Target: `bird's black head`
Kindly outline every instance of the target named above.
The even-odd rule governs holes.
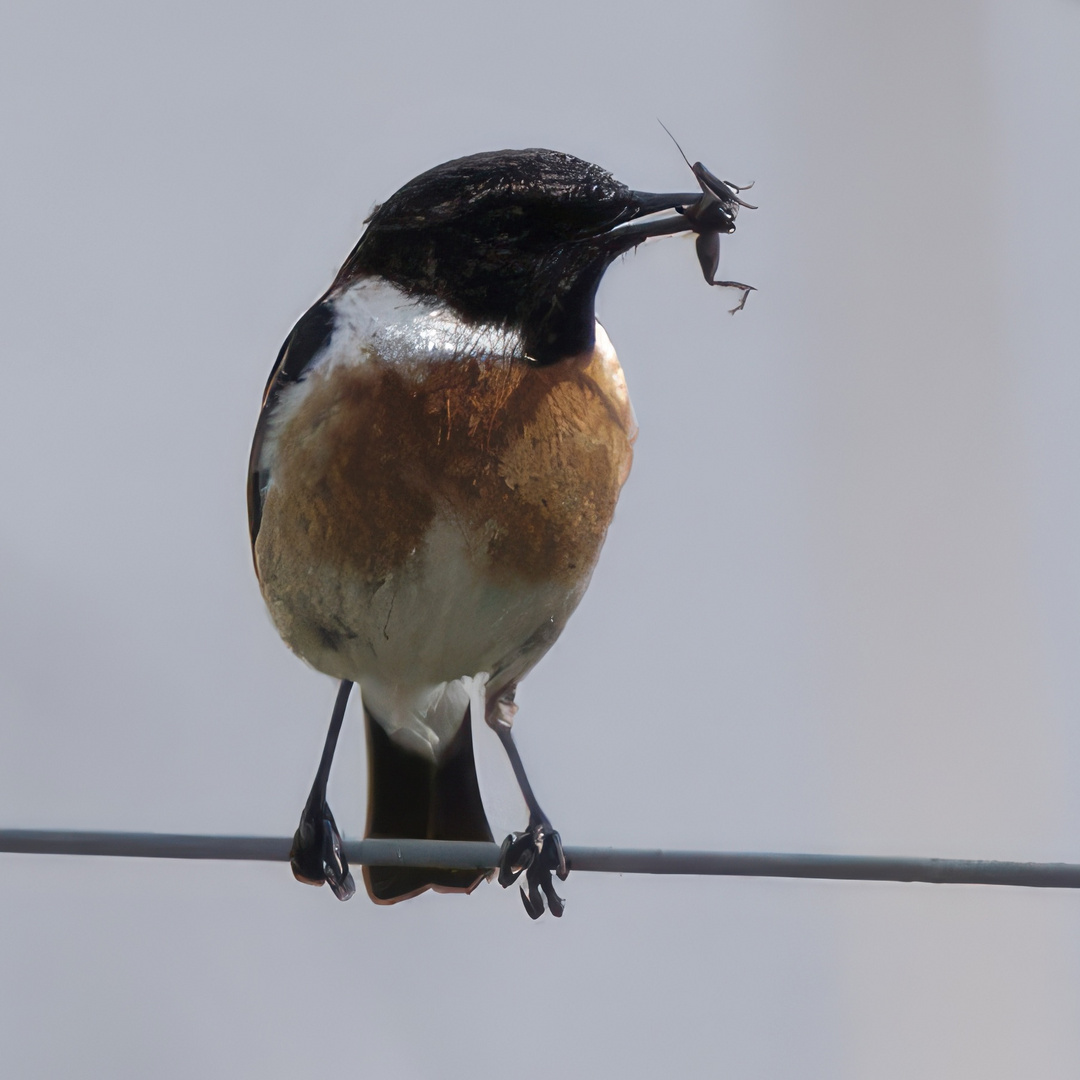
[[[410,294],[441,300],[465,317],[519,330],[529,358],[547,364],[590,347],[594,339],[594,299],[602,274],[614,259],[651,235],[699,229],[691,206],[703,198],[702,193],[657,195],[632,191],[599,167],[567,154],[540,149],[483,153],[445,163],[411,180],[372,213],[367,229],[335,280],[335,289],[366,275],[380,274]],[[718,227],[714,208],[705,227],[713,231],[733,231],[737,200],[724,208],[730,216]],[[666,209],[680,210],[678,215],[632,224],[634,219]]]

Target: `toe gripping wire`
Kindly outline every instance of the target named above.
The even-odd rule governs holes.
[[[529,781],[512,735],[512,719],[518,708],[513,704],[512,691],[498,700],[489,718],[489,724],[496,732],[504,748],[530,813],[529,828],[523,832],[508,835],[501,846],[498,861],[498,883],[508,889],[524,872],[526,885],[519,888],[523,904],[530,918],[538,920],[545,912],[544,897],[553,916],[561,917],[565,909],[565,902],[554,889],[552,873],[565,882],[569,873],[569,866],[559,833],[555,830],[540,806]]]

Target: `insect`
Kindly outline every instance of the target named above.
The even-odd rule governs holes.
[[[735,228],[736,206],[751,209],[758,209],[739,197],[740,193],[753,187],[753,183],[741,186],[719,179],[699,161],[691,164],[677,140],[661,121],[661,125],[675,144],[684,161],[691,170],[702,191],[702,198],[695,204],[677,210],[691,221],[696,237],[695,246],[702,271],[707,283],[714,286],[735,288],[743,291],[740,301],[729,313],[734,314],[743,309],[750,291],[756,291],[755,287],[735,281],[714,279],[719,264],[720,246],[720,234],[731,234]]]

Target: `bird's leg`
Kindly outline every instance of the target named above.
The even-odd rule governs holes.
[[[513,884],[524,870],[528,888],[521,888],[522,901],[529,916],[535,920],[545,912],[544,897],[552,914],[557,917],[563,915],[564,901],[555,892],[551,877],[553,870],[562,881],[567,878],[569,870],[560,837],[539,805],[525,771],[512,734],[512,724],[517,708],[513,701],[514,687],[509,687],[488,709],[487,721],[499,736],[530,814],[529,826],[524,833],[508,835],[502,845],[498,865],[498,881],[505,888]]]
[[[340,835],[326,799],[326,789],[333,757],[352,685],[351,681],[343,680],[340,685],[318,770],[293,840],[290,857],[293,874],[301,882],[316,885],[328,883],[338,900],[348,900],[355,892],[355,885],[344,854]]]

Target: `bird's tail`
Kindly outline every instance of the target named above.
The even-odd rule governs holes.
[[[464,721],[437,765],[397,746],[365,707],[365,718],[369,771],[367,837],[394,839],[426,839],[483,841],[491,842],[493,838],[481,799],[473,753],[470,713],[466,712]],[[377,903],[388,904],[407,899],[430,888],[445,892],[471,892],[487,875],[487,871],[387,866],[364,866],[363,876],[370,898]]]

